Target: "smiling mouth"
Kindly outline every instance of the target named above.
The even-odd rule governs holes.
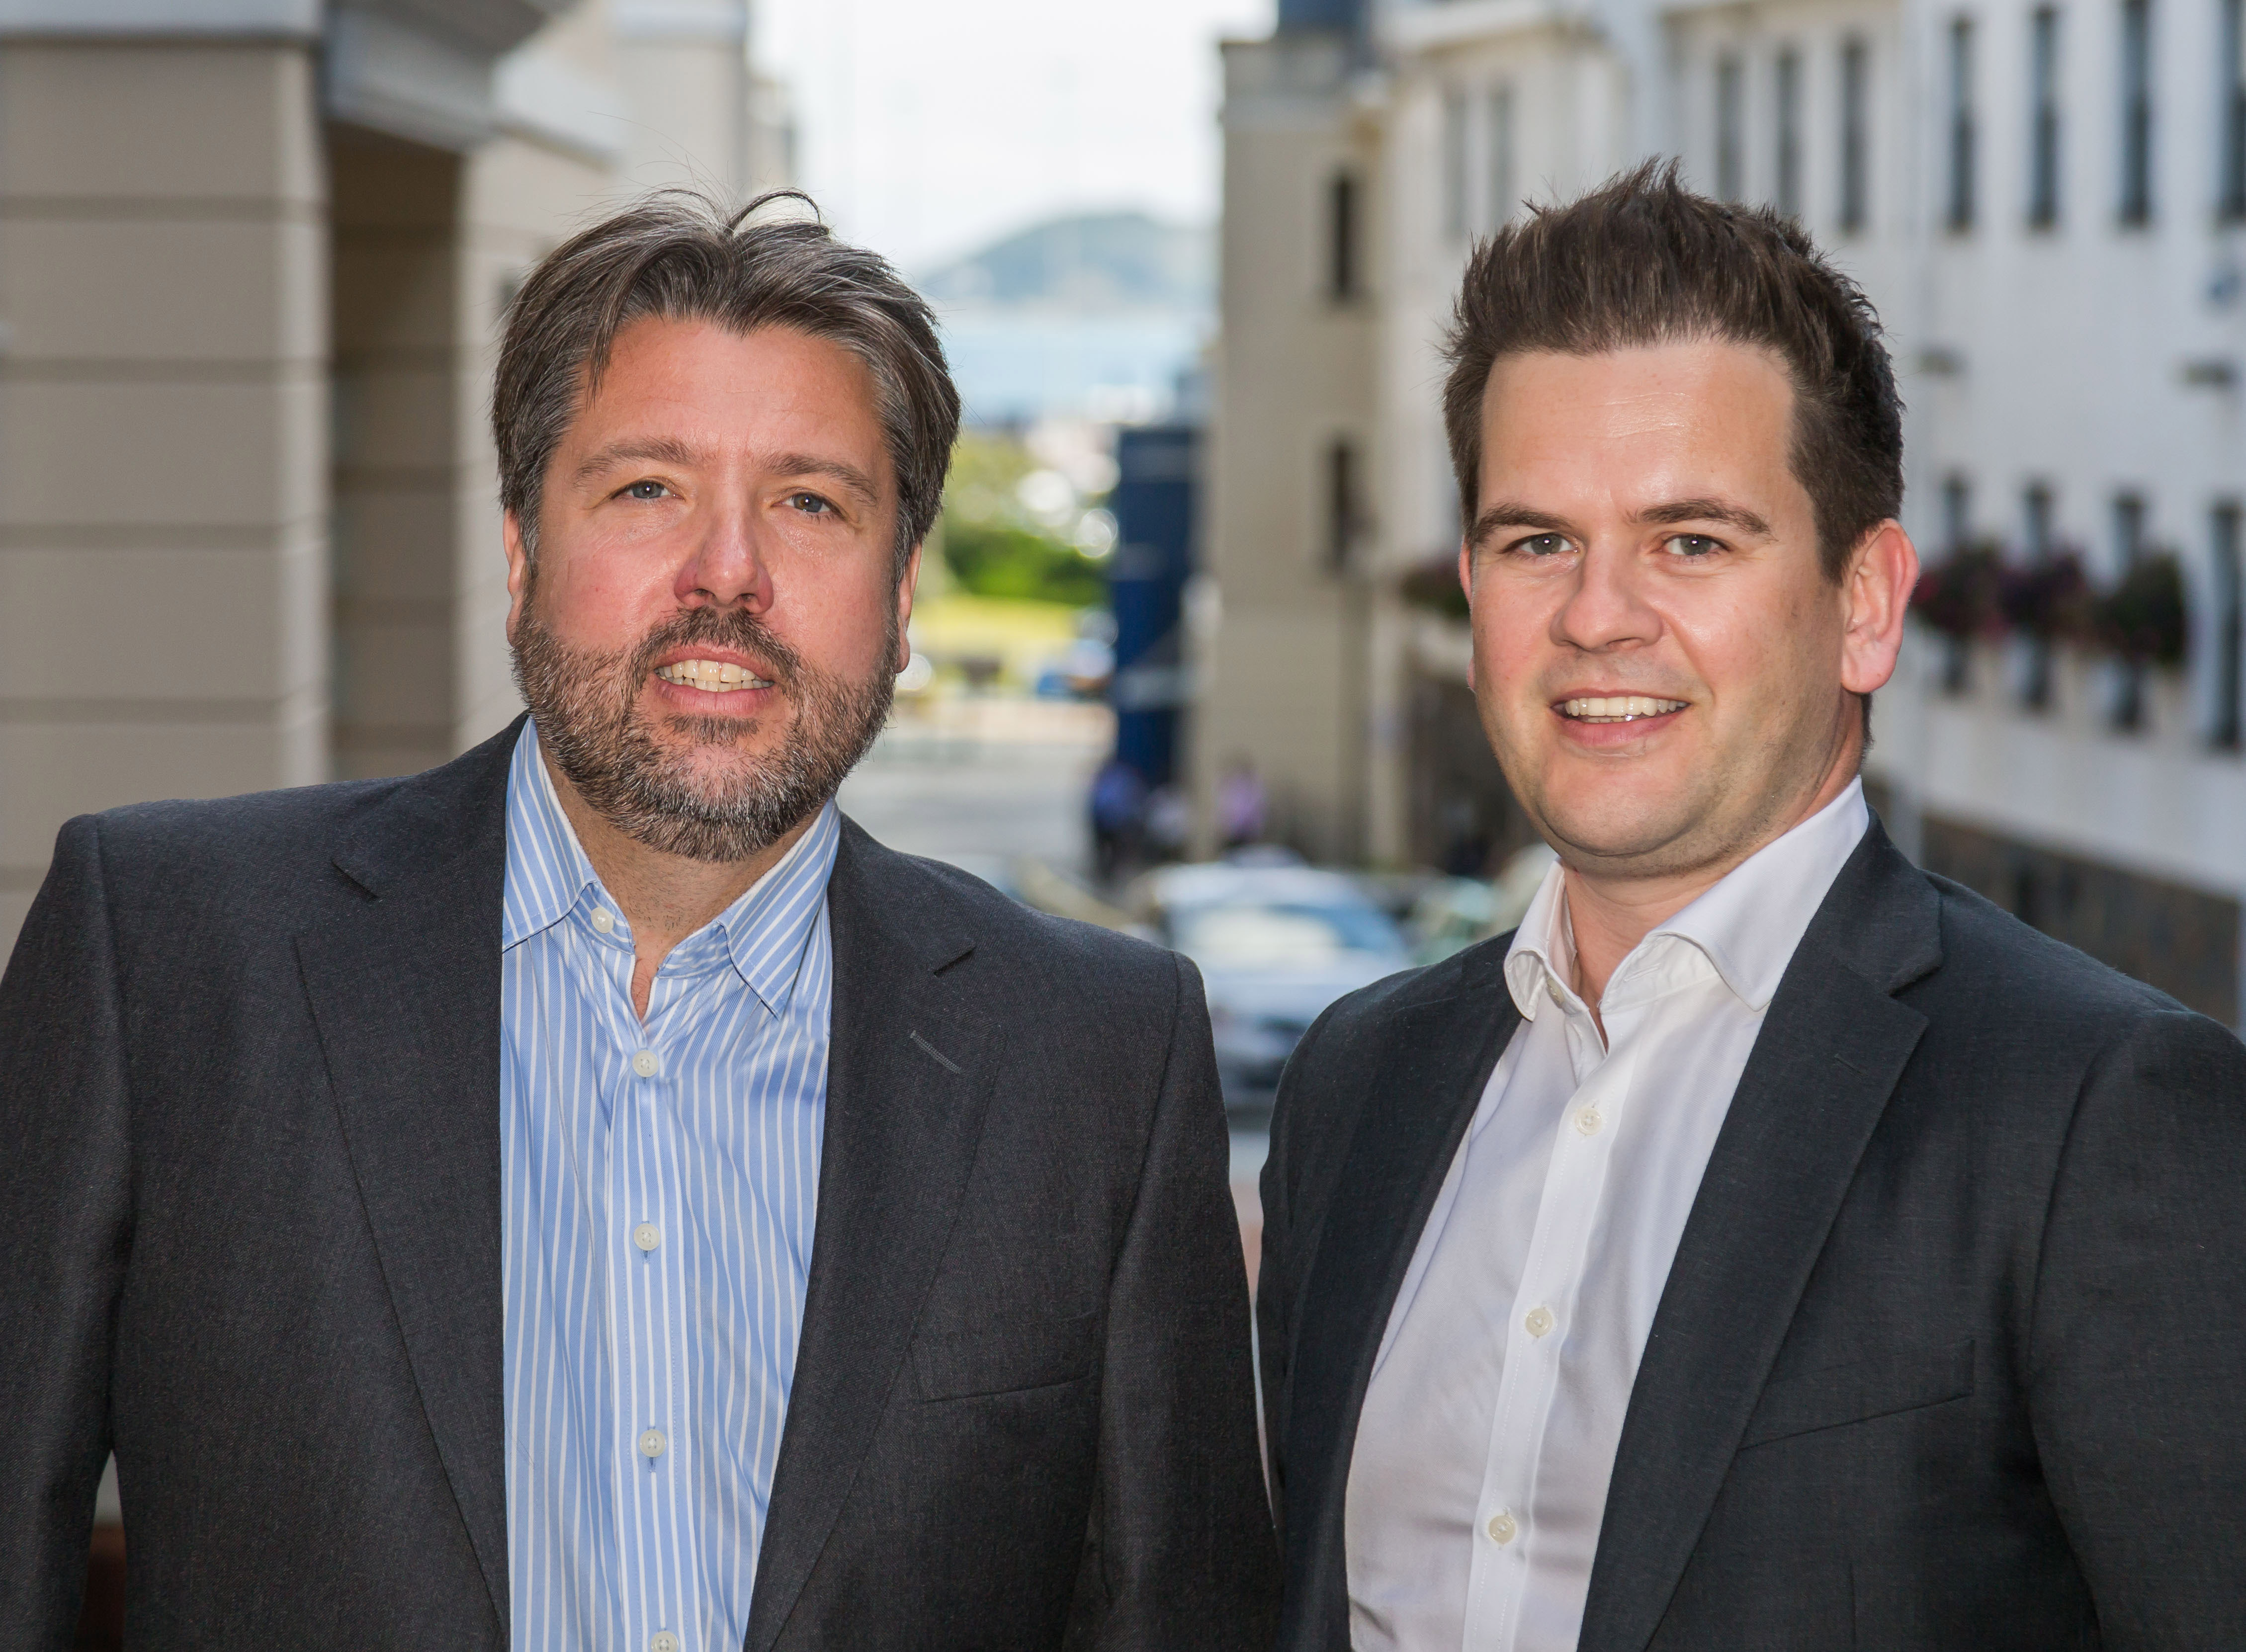
[[[772,682],[758,676],[745,668],[734,663],[704,659],[684,659],[656,668],[655,675],[667,683],[714,693],[727,693],[746,689],[766,689],[775,686]]]
[[[1576,721],[1603,724],[1625,723],[1684,710],[1688,702],[1633,695],[1630,696],[1581,697],[1562,701],[1556,708],[1562,716]]]

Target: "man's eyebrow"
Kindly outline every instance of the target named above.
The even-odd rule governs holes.
[[[684,467],[693,467],[702,464],[706,457],[703,451],[684,441],[669,438],[631,438],[609,445],[586,456],[575,467],[575,479],[582,481],[620,466],[640,461],[651,461]]]
[[[704,451],[687,442],[670,438],[631,438],[609,445],[587,456],[575,466],[575,478],[582,482],[622,466],[645,460],[691,469],[708,465],[710,457]],[[769,462],[772,469],[788,476],[820,476],[833,479],[869,506],[880,503],[877,484],[862,469],[842,459],[799,453],[778,455]]]
[[[1690,498],[1657,504],[1640,513],[1638,520],[1651,525],[1673,525],[1699,521],[1721,523],[1753,535],[1767,536],[1771,531],[1768,523],[1757,513],[1743,506],[1709,498]]]
[[[1500,500],[1484,508],[1476,518],[1467,540],[1470,547],[1479,547],[1501,527],[1527,528],[1537,533],[1572,533],[1574,527],[1562,518],[1515,501]]]
[[[805,454],[783,454],[771,460],[772,468],[779,473],[793,476],[823,476],[832,479],[859,497],[861,502],[870,507],[880,504],[879,490],[875,479],[861,468],[840,459]]]

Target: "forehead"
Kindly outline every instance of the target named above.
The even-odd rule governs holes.
[[[1529,481],[1596,480],[1610,490],[1669,492],[1720,481],[1733,488],[1776,486],[1788,477],[1794,391],[1784,365],[1773,352],[1725,341],[1694,340],[1580,355],[1537,350],[1501,357],[1492,366],[1482,404],[1481,494],[1515,493]]]
[[[833,340],[775,324],[738,333],[707,321],[650,316],[636,319],[617,332],[603,366],[582,398],[564,444],[606,442],[626,431],[661,425],[664,433],[717,451],[744,448],[789,453],[807,452],[807,444],[845,447],[875,472],[884,454],[875,380],[861,358]]]

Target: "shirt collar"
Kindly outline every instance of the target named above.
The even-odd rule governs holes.
[[[728,963],[772,1012],[778,1014],[789,996],[806,941],[820,911],[840,844],[840,810],[830,798],[808,828],[778,861],[720,914],[672,950],[662,968],[670,974]],[[610,913],[613,928],[599,936],[609,943],[630,948],[628,924],[600,881],[562,806],[540,751],[534,721],[527,720],[512,757],[507,786],[506,867],[501,940],[502,952],[553,927],[582,908],[590,934],[589,914],[596,906]]]
[[[1759,1013],[1767,1008],[1802,936],[1834,881],[1868,827],[1870,817],[1858,779],[1826,806],[1749,857],[1684,909],[1649,933],[1616,969],[1608,988],[1608,1000],[1681,942],[1698,949],[1737,998]],[[1504,965],[1508,990],[1524,1019],[1533,1020],[1548,992],[1572,998],[1575,948],[1567,908],[1563,867],[1556,861],[1548,870],[1516,934]]]

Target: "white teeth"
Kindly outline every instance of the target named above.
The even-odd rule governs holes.
[[[1585,697],[1569,699],[1562,704],[1562,714],[1571,718],[1592,722],[1618,722],[1659,715],[1684,709],[1686,702],[1634,695],[1629,696]]]
[[[657,675],[664,681],[711,692],[726,693],[745,688],[772,688],[772,683],[757,676],[738,663],[691,658],[657,668]]]

